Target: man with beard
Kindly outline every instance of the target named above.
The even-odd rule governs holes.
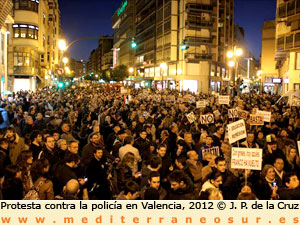
[[[16,163],[17,158],[22,150],[24,150],[25,146],[24,139],[20,137],[18,135],[13,127],[8,127],[6,131],[5,137],[8,141],[9,143],[9,153],[10,159],[13,165],[17,164]]]
[[[59,158],[57,156],[55,146],[55,141],[53,137],[51,136],[47,136],[45,140],[45,145],[43,149],[38,156],[38,159],[42,159],[45,158],[49,160],[51,166],[54,166],[57,162],[58,164]]]
[[[175,171],[170,174],[169,179],[171,187],[169,192],[168,193],[167,200],[196,200],[198,197],[193,188],[193,184],[190,178],[182,171],[175,170]]]
[[[94,150],[94,156],[93,158],[88,165],[87,170],[86,177],[88,178],[87,185],[90,195],[90,199],[93,200],[108,200],[110,199],[110,195],[109,186],[107,178],[107,170],[106,161],[104,157],[103,156],[103,151],[104,147],[102,146],[96,146]]]
[[[166,190],[162,187],[161,188],[160,181],[160,174],[156,171],[152,171],[149,176],[148,179],[148,185],[144,187],[141,191],[141,199],[144,200],[145,191],[149,188],[153,188],[157,190],[158,190],[159,194],[159,200],[163,200],[165,199],[167,194]]]

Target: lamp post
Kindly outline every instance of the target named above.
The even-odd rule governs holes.
[[[231,68],[235,67],[235,71],[232,77],[231,77],[233,82],[233,86],[235,86],[236,82],[235,81],[238,75],[238,58],[243,55],[243,51],[242,49],[235,46],[234,47],[232,51],[228,51],[227,54],[226,53],[228,60],[229,58],[228,66]]]

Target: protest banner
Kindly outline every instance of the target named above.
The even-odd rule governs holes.
[[[218,111],[220,110],[216,110],[212,113],[215,114],[213,115],[217,117],[221,115],[222,114]]]
[[[197,101],[196,104],[196,108],[205,108],[207,103],[206,100],[200,100],[202,101]]]
[[[228,130],[229,140],[230,144],[231,144],[247,137],[246,129],[244,120],[242,119],[238,121],[230,124],[228,126]]]
[[[200,123],[203,124],[209,124],[214,123],[214,115],[212,114],[209,114],[205,115],[200,115]]]
[[[238,118],[239,117],[238,113],[238,109],[229,109],[228,112],[228,117],[231,118]]]
[[[206,148],[202,148],[202,156],[207,153],[212,153],[210,154],[214,155],[220,156],[220,151],[219,146],[213,146],[215,147]]]
[[[264,117],[264,121],[266,122],[270,122],[271,120],[271,112],[265,111],[257,110],[257,115],[262,115]]]
[[[241,119],[245,119],[246,120],[248,116],[249,112],[244,110],[238,109],[238,117]]]
[[[249,125],[264,125],[264,117],[261,115],[250,114]]]
[[[218,103],[221,105],[222,104],[229,104],[230,98],[230,96],[226,95],[219,95],[218,99]]]
[[[236,169],[242,169],[261,170],[262,168],[262,149],[250,148],[237,148],[233,147],[232,149],[231,156],[231,168]]]
[[[193,112],[190,113],[186,115],[186,116],[188,120],[191,124],[196,120],[196,118]]]

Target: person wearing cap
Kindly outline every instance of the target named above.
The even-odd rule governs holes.
[[[272,165],[274,164],[276,158],[285,158],[284,153],[277,147],[277,143],[276,138],[271,135],[269,135],[266,137],[267,141],[267,147],[264,151],[263,161],[263,165],[269,164]]]
[[[127,137],[127,134],[125,129],[120,129],[117,135],[117,137],[113,144],[112,150],[112,154],[114,157],[118,157],[119,155],[119,150],[123,145],[125,137]]]

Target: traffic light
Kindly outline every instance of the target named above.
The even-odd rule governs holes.
[[[137,47],[137,43],[136,43],[134,38],[132,38],[131,44],[131,48],[134,49]]]
[[[64,88],[64,83],[61,81],[59,81],[57,85],[57,87],[61,89]]]
[[[187,42],[186,39],[184,39],[181,45],[181,50],[185,50],[189,49],[189,47],[186,42]]]

